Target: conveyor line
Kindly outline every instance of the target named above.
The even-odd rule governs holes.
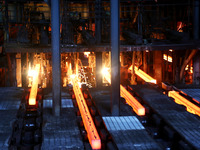
[[[157,89],[149,85],[137,85],[128,87],[139,97],[157,114],[161,117],[162,121],[166,123],[166,125],[173,129],[180,136],[182,140],[186,142],[191,148],[196,149],[200,149],[200,131],[199,124],[200,126],[200,121],[196,116],[192,114],[187,112],[184,108],[177,104],[173,102],[170,98],[163,94]]]

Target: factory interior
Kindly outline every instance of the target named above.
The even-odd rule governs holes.
[[[0,0],[0,107],[0,150],[200,150],[200,13],[200,0]]]

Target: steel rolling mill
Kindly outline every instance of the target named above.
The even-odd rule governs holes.
[[[71,102],[73,106],[77,124],[83,143],[85,149],[123,149],[123,144],[121,143],[127,142],[128,148],[132,147],[141,148],[160,149],[164,148],[179,149],[198,149],[199,126],[194,126],[199,123],[200,110],[200,106],[199,102],[182,91],[171,85],[163,82],[161,86],[158,86],[155,79],[150,76],[137,67],[134,67],[136,75],[144,81],[144,84],[132,85],[120,85],[120,116],[110,116],[109,112],[105,112],[103,105],[98,107],[99,103],[98,100],[100,95],[104,99],[108,99],[109,92],[111,81],[111,76],[109,72],[110,68],[102,68],[102,77],[105,81],[106,86],[100,90],[108,92],[107,94],[99,95],[94,94],[99,91],[97,89],[89,87],[82,76],[80,67],[77,63],[75,70],[79,73],[73,75],[72,65],[69,63],[67,70],[67,75],[65,79],[66,83],[62,83],[66,85],[65,92],[70,94]],[[33,76],[31,83],[31,88],[25,89],[24,90],[20,106],[17,114],[17,118],[13,123],[12,133],[9,140],[9,149],[41,149],[44,136],[42,133],[43,121],[43,97],[42,86],[45,81],[40,79],[41,77],[42,69],[40,64],[36,64],[34,69],[32,70]],[[129,133],[119,135],[122,131],[131,132]],[[188,131],[192,136],[188,138]],[[134,69],[130,65],[129,70]],[[124,139],[127,135],[130,139]],[[97,98],[95,100],[92,95]],[[139,144],[132,144],[135,142]]]
[[[126,150],[200,150],[200,51],[199,29],[200,25],[200,0],[80,0],[0,0],[0,7],[0,121],[0,150]]]

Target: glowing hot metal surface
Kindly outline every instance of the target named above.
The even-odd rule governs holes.
[[[29,105],[36,105],[36,100],[38,85],[38,79],[40,68],[40,64],[36,64],[35,71],[33,78],[32,86],[31,89],[29,99]]]
[[[188,112],[199,115],[200,117],[200,108],[186,99],[187,98],[182,97],[178,92],[174,91],[169,91],[168,96],[174,98],[176,103],[181,104],[185,106],[186,106]]]
[[[78,82],[77,77],[74,77],[72,80],[74,93],[76,98],[81,115],[81,116],[83,120],[84,126],[87,132],[87,134],[90,144],[93,150],[94,149],[101,149],[101,140],[99,136],[96,128],[94,124],[93,120],[91,116],[88,108],[82,93],[81,88],[80,90]]]
[[[131,106],[136,113],[137,115],[141,116],[145,115],[145,108],[131,95],[121,84],[120,87],[120,93],[121,97],[125,98],[126,102]],[[104,70],[103,74],[106,80],[110,83],[111,83],[111,77],[109,73],[109,72]]]
[[[146,73],[140,69],[138,67],[134,66],[134,70],[136,75],[137,75],[141,78],[146,82],[148,82],[156,84],[157,83],[156,79],[153,78]],[[129,68],[129,70],[132,70],[132,64]]]

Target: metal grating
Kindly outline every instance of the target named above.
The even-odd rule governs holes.
[[[103,117],[103,119],[105,123],[107,128],[111,134],[114,140],[117,145],[118,149],[129,150],[145,150],[154,149],[159,150],[160,148],[157,144],[148,134],[143,126],[135,116],[122,116],[118,117]]]
[[[193,98],[200,102],[200,89],[179,89],[181,90],[185,93],[192,97]]]
[[[144,128],[137,118],[134,116],[121,116],[119,117],[103,117],[103,119],[109,131],[113,131],[126,130],[140,130],[144,129]]]
[[[185,110],[185,108],[181,108],[181,105],[179,105],[174,102],[168,97],[162,94],[162,96],[161,97],[161,93],[151,86],[145,85],[137,85],[135,86],[130,86],[137,94],[141,96],[141,97],[153,110],[159,114],[166,123],[169,126],[173,129],[190,145],[194,148],[199,149],[200,149],[200,143],[197,141],[200,141],[200,129],[199,127],[200,121],[197,117],[190,113]],[[147,92],[150,91],[152,92]]]
[[[73,103],[71,99],[63,98],[62,97],[61,104],[61,108],[72,108],[73,107]],[[52,99],[53,98],[50,98],[43,100],[43,108],[52,108],[52,104],[53,106],[52,101],[53,103]]]

